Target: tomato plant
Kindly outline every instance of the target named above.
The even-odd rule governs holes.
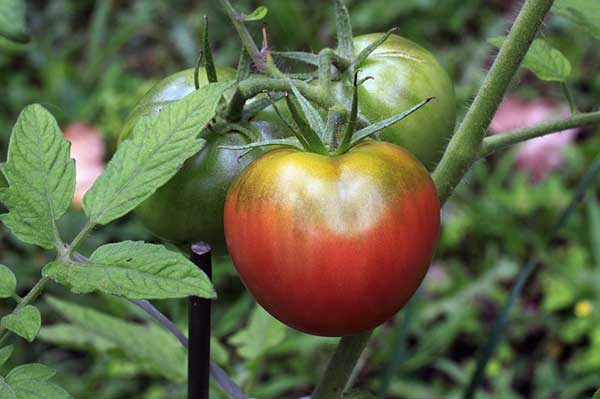
[[[370,121],[374,123],[399,113],[425,98],[432,97],[437,98],[428,107],[410,117],[382,131],[378,137],[383,140],[402,146],[413,154],[430,170],[438,163],[453,132],[456,117],[454,89],[449,76],[435,58],[428,50],[405,38],[392,34],[361,63],[357,67],[361,72],[361,76],[370,76],[374,78],[364,82],[359,89],[360,99],[359,112]],[[383,33],[371,33],[354,38],[354,49],[357,54],[382,37]],[[342,100],[349,97],[348,92],[352,88],[338,83],[337,88],[338,97]]]
[[[250,165],[230,188],[225,208],[225,225],[228,248],[242,280],[260,304],[277,318],[296,329],[318,335],[341,336],[358,333],[375,327],[394,315],[410,298],[424,277],[435,248],[439,225],[439,207],[435,187],[425,168],[409,153],[392,144],[369,140],[357,145],[344,155],[333,157],[290,149],[280,149],[269,152]]]

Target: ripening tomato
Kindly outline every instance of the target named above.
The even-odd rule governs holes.
[[[229,252],[243,282],[259,303],[275,317],[292,327],[305,332],[325,336],[345,336],[372,329],[393,316],[412,296],[424,277],[434,252],[439,230],[439,206],[435,186],[423,165],[404,149],[389,143],[366,140],[340,156],[328,156],[286,148],[271,150],[249,165],[230,187],[225,206],[225,232]]]

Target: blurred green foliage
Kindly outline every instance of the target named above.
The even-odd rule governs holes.
[[[600,211],[597,187],[549,247],[542,240],[562,207],[568,203],[577,180],[600,149],[599,129],[586,129],[567,153],[567,166],[536,185],[514,167],[514,149],[477,163],[443,210],[443,229],[435,262],[413,305],[409,324],[402,314],[377,330],[355,377],[355,386],[379,393],[386,371],[396,355],[398,368],[390,377],[386,397],[427,398],[458,397],[462,393],[516,273],[532,253],[543,260],[513,310],[505,338],[488,367],[486,383],[477,398],[561,398],[590,397],[600,383]],[[235,65],[240,44],[216,1],[100,0],[28,1],[28,21],[32,42],[17,45],[0,38],[0,155],[4,160],[10,130],[20,110],[29,103],[40,102],[56,116],[62,127],[73,121],[91,122],[103,132],[112,150],[123,121],[140,96],[160,77],[193,65],[199,50],[202,15],[209,16],[211,40],[217,64]],[[258,308],[242,286],[228,258],[215,260],[214,279],[219,296],[213,311],[213,358],[256,398],[298,398],[309,393],[324,368],[337,340],[310,336],[286,328]],[[461,115],[479,87],[493,51],[485,39],[503,34],[518,5],[514,1],[356,0],[348,2],[356,34],[400,27],[400,33],[432,50],[454,78]],[[38,303],[44,318],[40,339],[31,345],[13,338],[15,353],[2,370],[27,362],[40,361],[58,370],[54,380],[76,397],[165,399],[185,397],[185,384],[164,378],[140,358],[109,341],[91,327],[65,316],[59,305],[42,300]],[[335,44],[332,6],[319,0],[265,0],[270,47],[276,50],[314,50]],[[567,56],[574,68],[570,84],[581,110],[589,110],[600,102],[600,56],[597,42],[583,35],[564,18],[553,16],[545,23],[544,37]],[[19,293],[24,293],[37,279],[42,266],[48,261],[45,254],[14,239],[4,228],[0,228],[0,263],[10,266],[17,276]],[[129,326],[151,320],[125,300],[101,295],[77,296],[51,284],[46,293],[127,321]],[[90,250],[105,242],[127,239],[153,239],[136,220],[130,217],[94,232],[87,241]],[[527,71],[520,72],[510,94],[529,99],[543,97],[564,103],[559,86],[536,81]],[[186,301],[157,301],[157,305],[184,330],[187,316]],[[60,222],[71,239],[86,220],[74,209]],[[248,12],[260,3],[248,0],[235,2]],[[1,301],[0,315],[10,312],[11,301]],[[252,23],[257,39],[261,23]],[[225,396],[214,386],[213,398]]]

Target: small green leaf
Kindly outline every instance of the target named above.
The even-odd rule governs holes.
[[[89,293],[97,290],[105,293],[122,296],[133,299],[157,299],[186,297],[192,295],[208,298],[214,298],[216,294],[208,277],[188,259],[179,253],[168,250],[161,245],[130,241],[108,244],[96,249],[87,262],[70,261],[66,263],[60,262],[51,262],[43,268],[43,275],[52,279],[61,284],[70,286],[75,293]]]
[[[9,330],[31,342],[34,340],[38,333],[41,325],[41,316],[39,310],[34,306],[28,305],[15,312],[5,316],[0,321],[0,326]]]
[[[23,380],[10,385],[15,391],[17,399],[72,399],[71,395],[61,387],[53,383],[36,380]]]
[[[8,298],[12,296],[15,292],[16,288],[16,283],[17,283],[15,275],[13,273],[7,266],[0,264],[0,298]]]
[[[599,387],[593,395],[592,399],[600,399],[600,389]]]
[[[29,37],[25,21],[26,5],[24,0],[0,0],[0,36],[3,36],[10,40],[21,43],[25,43],[29,41]]]
[[[267,7],[263,6],[259,6],[251,13],[247,15],[243,15],[243,20],[247,22],[261,20],[267,15],[268,11]]]
[[[20,240],[49,249],[53,248],[57,238],[56,221],[60,219],[70,206],[75,187],[75,163],[70,157],[69,143],[65,139],[54,117],[40,105],[35,104],[26,107],[21,113],[14,127],[10,138],[7,161],[1,169],[10,187],[0,189],[0,199],[9,210],[8,214],[1,215],[2,221]]]
[[[14,369],[10,371],[5,380],[11,385],[12,385],[20,381],[29,380],[35,380],[46,381],[53,377],[57,372],[53,369],[40,363],[35,363],[31,364],[26,364],[15,367]]]
[[[17,399],[16,394],[11,386],[7,384],[3,377],[0,376],[0,399]]]
[[[230,86],[229,82],[207,84],[180,100],[166,105],[159,114],[140,118],[134,129],[132,138],[121,143],[115,155],[109,163],[105,172],[99,177],[83,199],[83,209],[93,223],[105,224],[124,215],[133,209],[151,195],[177,172],[184,161],[199,151],[203,141],[197,137],[199,133],[215,115],[217,106],[224,91]]]
[[[287,330],[286,326],[271,316],[257,304],[250,318],[249,325],[244,329],[238,332],[229,339],[229,342],[236,347],[240,356],[248,360],[253,360],[267,353],[270,349],[279,344],[284,340]]]
[[[600,2],[593,0],[556,0],[553,5],[551,11],[556,14],[567,18],[572,21],[574,25],[581,27],[596,39],[600,40]]]
[[[535,39],[532,43],[521,65],[522,67],[527,69],[534,73],[540,79],[546,81],[565,82],[571,74],[571,64],[559,50],[551,46],[544,39]],[[488,43],[500,48],[505,38],[501,36],[488,39]]]
[[[10,358],[12,354],[14,349],[12,345],[11,345],[1,348],[0,351],[0,367],[4,365],[9,358]]]
[[[180,382],[185,380],[187,373],[187,357],[186,352],[176,338],[161,327],[153,323],[146,325],[127,322],[115,317],[110,316],[98,311],[54,298],[48,297],[47,302],[65,318],[79,327],[112,343],[124,353],[128,359],[137,364],[147,373],[154,375],[161,375],[171,380]]]

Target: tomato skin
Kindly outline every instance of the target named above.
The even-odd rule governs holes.
[[[240,133],[215,134],[206,129],[201,135],[206,141],[199,153],[186,161],[180,171],[135,210],[135,214],[154,235],[179,245],[185,245],[198,241],[208,242],[213,248],[213,252],[220,254],[226,251],[223,222],[223,210],[227,191],[232,181],[248,164],[263,152],[259,149],[254,150],[243,157],[239,158],[243,152],[219,148],[224,145],[243,145],[251,141]],[[194,77],[194,69],[188,69],[174,74],[161,81],[146,94],[131,112],[120,135],[120,141],[128,138],[140,117],[159,112],[164,105],[182,98],[195,90]],[[261,139],[271,139],[275,133],[287,134],[273,121],[273,117],[269,112],[258,114],[252,122]],[[223,67],[217,67],[218,80],[226,80],[235,79],[235,70]],[[208,83],[204,69],[199,70],[199,82],[201,86]]]
[[[396,144],[406,149],[414,155],[431,171],[439,161],[454,129],[456,116],[456,107],[453,85],[448,75],[432,54],[428,50],[405,38],[392,34],[385,42],[373,51],[365,61],[358,66],[361,77],[373,76],[359,87],[359,112],[372,123],[376,122],[403,112],[428,97],[436,97],[436,99],[403,120],[383,130],[376,138]],[[381,37],[384,33],[372,33],[353,38],[356,55],[366,47]],[[337,96],[340,101],[348,101],[351,97],[351,86],[337,84]]]
[[[250,165],[231,186],[225,205],[225,229],[228,249],[242,281],[259,303],[276,318],[294,328],[312,334],[326,336],[342,336],[354,334],[374,328],[393,316],[412,296],[424,277],[434,252],[439,230],[439,205],[435,187],[425,168],[406,151],[392,144],[369,140],[358,145],[340,157],[331,157],[289,149],[279,149],[268,152]]]

